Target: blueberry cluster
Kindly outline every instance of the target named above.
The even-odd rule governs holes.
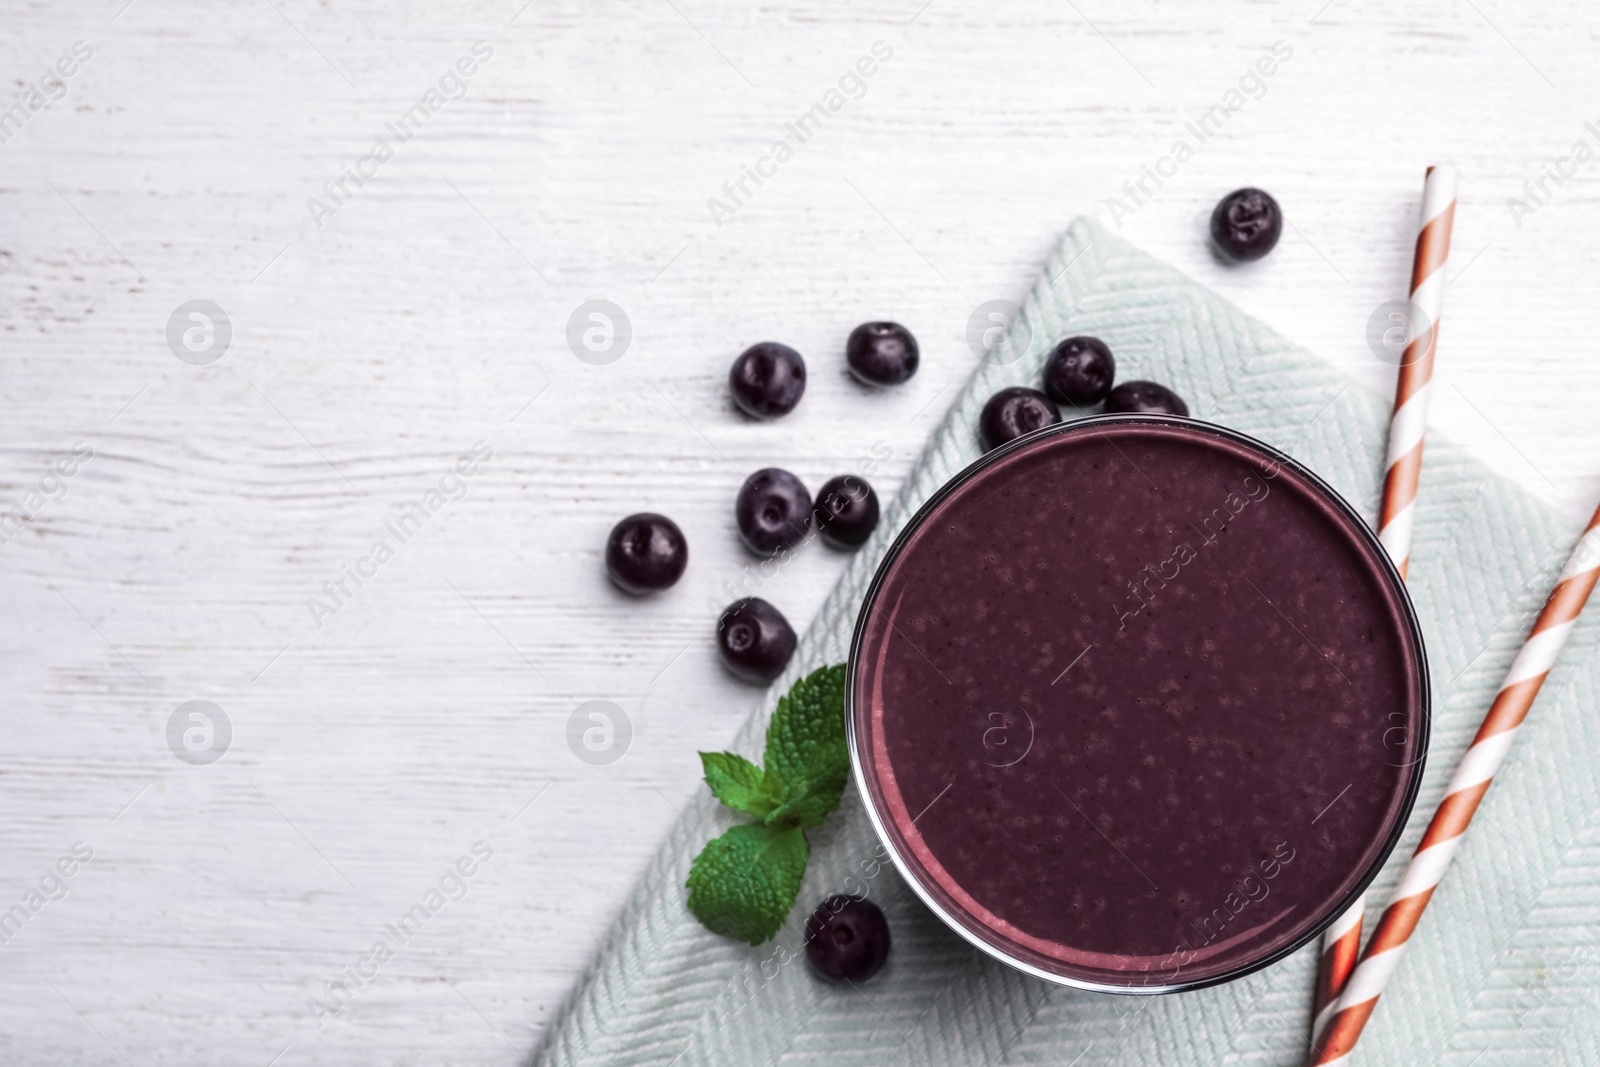
[[[1069,405],[1082,414],[1103,401],[1105,413],[1154,413],[1188,417],[1188,407],[1180,396],[1157,382],[1138,380],[1115,385],[1115,360],[1109,347],[1097,337],[1079,336],[1060,341],[1049,358],[1043,374],[1043,389],[1011,386],[992,395],[980,415],[979,434],[986,449],[991,449],[1061,420],[1060,404]],[[1210,235],[1219,254],[1228,261],[1247,262],[1262,258],[1277,244],[1285,222],[1278,202],[1263,190],[1246,187],[1226,195],[1217,205],[1210,218]]]
[[[826,481],[815,498],[795,474],[775,466],[754,472],[742,484],[733,507],[740,538],[752,553],[765,558],[793,550],[815,534],[837,549],[854,549],[867,541],[881,515],[877,496],[866,480],[851,473]],[[665,516],[642,512],[623,519],[611,530],[605,557],[609,577],[621,590],[637,596],[657,592],[674,585],[686,570],[689,546],[680,528]],[[782,672],[796,648],[796,634],[781,612],[766,600],[748,596],[729,605],[718,618],[718,648],[724,665],[740,679],[767,685]],[[735,405],[752,419],[773,419],[792,412],[805,394],[806,362],[794,348],[777,342],[761,342],[746,349],[729,368],[729,389]],[[868,322],[857,327],[848,338],[845,355],[852,376],[871,386],[894,386],[909,380],[918,368],[920,353],[915,337],[904,327],[893,322]]]
[[[1061,341],[1051,353],[1043,373],[1042,389],[1018,386],[1001,389],[986,402],[979,419],[979,432],[986,449],[992,449],[1043,427],[1061,422],[1060,404],[1066,404],[1082,414],[1103,402],[1105,413],[1157,413],[1188,416],[1188,406],[1175,392],[1155,382],[1138,380],[1114,385],[1116,364],[1110,348],[1097,337],[1077,336]]]

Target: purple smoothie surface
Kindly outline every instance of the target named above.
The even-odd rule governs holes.
[[[851,724],[859,776],[880,827],[926,899],[970,938],[1044,976],[1106,988],[1176,988],[1242,974],[1303,943],[1335,915],[1385,858],[1414,798],[1427,726],[1426,665],[1404,590],[1362,521],[1299,469],[1236,437],[1185,419],[1099,419],[1028,440],[968,474],[915,520],[882,566],[861,618],[852,655]]]

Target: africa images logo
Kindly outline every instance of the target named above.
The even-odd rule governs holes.
[[[74,42],[69,53],[63,54],[34,83],[15,82],[23,88],[9,107],[0,108],[0,144],[8,144],[36,114],[43,111],[52,103],[64,99],[68,91],[66,80],[72,78],[94,55],[94,48],[83,40]]]
[[[849,102],[860,100],[867,92],[868,82],[894,54],[894,48],[880,39],[871,45],[871,55],[863,55],[837,78],[837,87],[827,89],[818,101],[792,121],[785,123],[783,134],[772,142],[768,152],[757,158],[753,166],[742,164],[740,176],[724,181],[721,191],[726,198],[710,197],[706,201],[711,220],[720,228],[756,195],[751,183],[758,189],[769,179],[776,176],[780,167],[795,156],[797,147],[804,145],[819,133],[827,120],[844,109]]]
[[[1184,129],[1196,140],[1192,146],[1184,137],[1177,137],[1168,153],[1155,160],[1154,165],[1142,165],[1140,177],[1123,182],[1122,190],[1127,201],[1114,196],[1106,198],[1104,202],[1113,223],[1120,229],[1123,219],[1132,215],[1154,197],[1155,189],[1164,186],[1163,179],[1176,177],[1179,168],[1193,158],[1197,149],[1219,134],[1232,115],[1241,111],[1249,101],[1262,99],[1268,92],[1268,81],[1294,54],[1293,48],[1285,42],[1277,41],[1237,78],[1236,85],[1226,90],[1219,101],[1212,104],[1193,121],[1184,122]]]
[[[492,47],[482,40],[473,43],[470,55],[461,55],[416,102],[393,121],[384,123],[384,130],[400,145],[414,138],[434,114],[442,110],[448,100],[461,100],[467,93],[470,79],[494,54]],[[354,197],[357,190],[378,175],[379,168],[394,157],[395,151],[381,135],[375,138],[369,152],[351,164],[343,164],[338,176],[324,181],[322,188],[327,200],[314,197],[307,198],[307,207],[312,221],[321,230],[325,219],[333,216]]]
[[[198,699],[186,702],[175,709],[169,717],[166,732],[169,747],[175,756],[183,762],[196,766],[208,765],[221,759],[231,745],[232,735],[231,721],[223,709],[211,701]]]

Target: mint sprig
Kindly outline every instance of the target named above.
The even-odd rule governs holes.
[[[708,787],[721,802],[758,820],[737,825],[707,844],[692,864],[687,884],[689,909],[711,931],[756,945],[771,939],[781,927],[795,903],[809,855],[805,831],[821,824],[840,802],[849,768],[844,716],[844,664],[822,667],[799,681],[780,700],[768,726],[763,767],[733,753],[700,753]]]

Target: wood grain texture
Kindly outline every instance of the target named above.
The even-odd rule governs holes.
[[[720,747],[758,698],[718,670],[709,639],[715,610],[751,564],[732,533],[731,498],[745,472],[782,464],[814,486],[882,446],[894,454],[873,481],[890,496],[973,363],[966,321],[982,301],[1020,298],[1069,219],[1106,208],[1277,40],[1294,55],[1118,229],[1381,392],[1393,381],[1364,338],[1374,308],[1404,295],[1424,166],[1448,160],[1463,172],[1431,423],[1579,519],[1598,495],[1593,279],[1600,241],[1598,162],[1580,167],[1520,221],[1505,203],[1592,131],[1594,15],[1581,4],[1231,3],[1194,8],[1136,1],[747,5],[718,0],[424,4],[277,0],[223,7],[153,0],[48,5],[0,3],[0,63],[15,93],[82,39],[95,54],[0,152],[0,512],[25,498],[51,461],[84,440],[96,454],[0,553],[5,739],[0,745],[0,909],[22,899],[80,839],[95,855],[0,951],[0,1058],[9,1063],[515,1063],[533,1046],[698,776],[696,749]],[[689,574],[665,597],[632,602],[607,586],[598,557],[611,523],[647,507],[676,517],[692,543]],[[478,440],[494,448],[481,473],[319,630],[305,605]],[[319,229],[305,206],[479,39],[494,48],[462,99],[449,102]],[[480,839],[495,857],[320,1030],[306,1005]],[[767,337],[795,344],[812,362],[806,401],[791,418],[761,426],[736,417],[722,383],[732,356]],[[722,227],[706,207],[879,40],[894,54]],[[1271,258],[1243,269],[1220,266],[1205,247],[1205,220],[1218,195],[1245,183],[1270,188],[1293,223]],[[922,339],[923,370],[902,390],[876,394],[849,381],[839,353],[851,326],[887,316]],[[636,734],[623,761],[590,768],[567,751],[565,722],[580,702],[600,698],[625,708]],[[190,367],[166,347],[167,317],[195,297],[222,305],[235,333],[221,362]],[[801,627],[823,602],[842,557],[813,545],[772,578],[751,579]],[[223,706],[235,735],[220,763],[189,767],[166,747],[167,718],[191,698]],[[566,348],[567,317],[590,298],[623,306],[635,336],[620,362],[591,367]]]

